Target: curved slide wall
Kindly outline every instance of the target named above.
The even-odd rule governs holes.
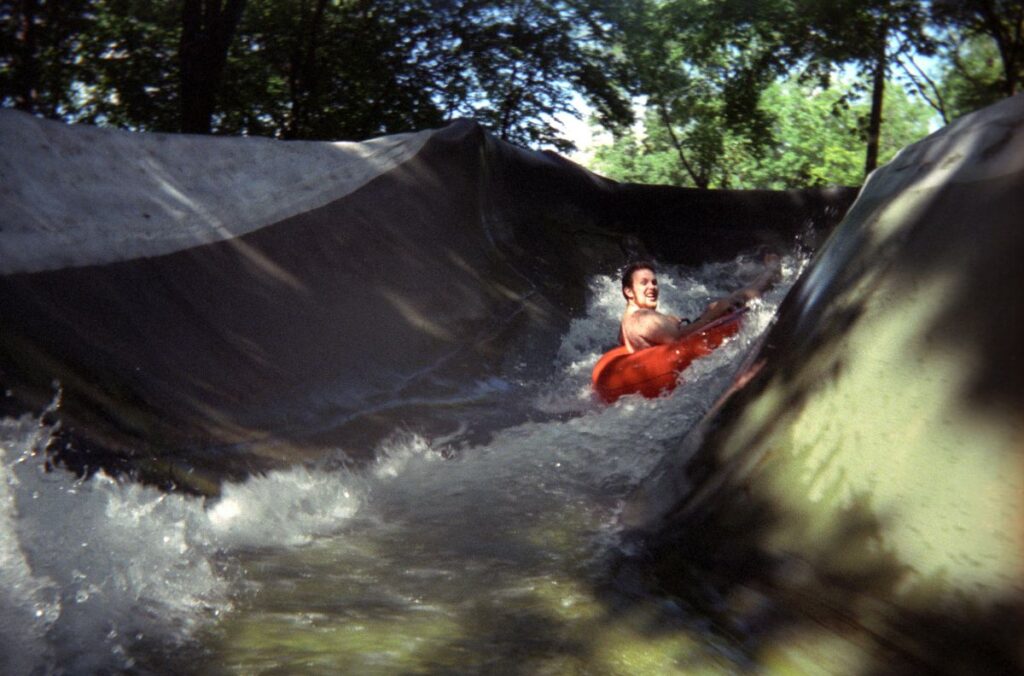
[[[647,542],[650,559],[641,565],[658,586],[712,609],[721,629],[741,638],[753,661],[769,673],[1022,673],[1024,662],[1024,265],[1024,95],[965,117],[904,151],[870,178],[851,210],[779,308],[777,323],[738,376],[736,386],[634,495],[624,517]]]
[[[571,315],[582,307],[587,274],[611,271],[631,256],[654,251],[662,260],[691,262],[726,256],[763,244],[788,245],[799,235],[810,243],[834,224],[852,200],[853,190],[772,192],[702,191],[614,184],[552,153],[532,152],[498,141],[472,122],[458,121],[442,129],[354,143],[315,143],[131,133],[47,122],[13,111],[0,111],[0,318],[0,363],[7,413],[43,411],[60,387],[60,413],[72,450],[82,464],[121,461],[189,483],[181,471],[205,468],[214,478],[309,458],[337,445],[356,453],[397,424],[382,413],[407,400],[422,408],[457,396],[470,383],[502,372],[513,359],[543,372]]]

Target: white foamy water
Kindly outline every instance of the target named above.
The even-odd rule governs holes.
[[[249,610],[239,609],[239,590],[277,584],[252,578],[245,568],[254,551],[296,551],[331,539],[353,549],[337,569],[358,571],[358,585],[412,614],[443,605],[444,596],[513,595],[520,582],[497,582],[487,567],[524,570],[523,576],[542,576],[564,564],[565,553],[536,539],[547,520],[585,513],[587,547],[605,547],[614,539],[616,506],[726,388],[739,359],[769,323],[799,264],[787,259],[784,282],[754,306],[738,336],[685,372],[686,383],[673,394],[652,401],[633,395],[607,407],[590,392],[590,369],[604,350],[613,346],[624,302],[613,276],[594,278],[587,315],[572,322],[540,396],[511,388],[508,396],[529,396],[540,420],[492,431],[488,443],[469,447],[456,436],[433,440],[402,431],[380,446],[376,463],[362,469],[297,467],[225,486],[218,501],[167,493],[98,475],[82,482],[61,471],[45,472],[42,455],[53,431],[29,415],[0,423],[0,673],[75,673],[156,669],[161,656],[193,642],[201,632]],[[728,264],[660,271],[662,310],[693,317],[713,298],[733,290],[761,270],[755,262],[743,258]],[[414,585],[438,585],[437,579],[460,580],[451,592],[437,591],[431,607]],[[355,591],[334,590],[337,608],[360,602]],[[307,575],[301,570],[290,570],[281,577]]]
[[[227,580],[217,572],[204,512],[196,500],[131,484],[120,484],[103,475],[81,482],[61,471],[46,473],[40,456],[52,430],[27,416],[17,420],[5,419],[0,426],[0,469],[3,475],[0,509],[3,514],[1,538],[3,562],[0,584],[7,594],[0,618],[0,643],[5,647],[1,662],[4,673],[50,672],[88,673],[111,668],[129,668],[133,662],[127,650],[134,644],[153,637],[172,646],[185,641],[198,625],[226,609]]]

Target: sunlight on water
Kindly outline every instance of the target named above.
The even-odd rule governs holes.
[[[739,359],[766,327],[801,262],[786,260],[785,279],[749,315],[739,336],[685,372],[686,384],[671,395],[651,401],[630,395],[612,406],[602,405],[590,391],[590,369],[603,351],[613,346],[624,302],[613,276],[592,279],[590,307],[568,329],[547,381],[539,388],[509,388],[507,397],[528,397],[540,420],[488,431],[489,442],[470,446],[457,434],[438,440],[399,430],[376,450],[377,461],[369,467],[297,467],[225,486],[217,501],[165,493],[98,475],[86,481],[43,469],[42,452],[53,431],[32,416],[0,422],[0,636],[0,669],[5,673],[114,670],[161,671],[173,666],[194,671],[245,673],[323,669],[386,673],[428,671],[476,673],[515,660],[526,673],[719,671],[733,659],[699,623],[657,607],[624,607],[603,589],[612,574],[601,563],[616,544],[616,513],[621,499],[688,430],[727,385]],[[759,272],[757,262],[743,258],[728,264],[662,270],[662,309],[695,318],[710,299],[730,291]]]

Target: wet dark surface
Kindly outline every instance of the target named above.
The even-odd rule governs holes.
[[[12,395],[4,399],[5,412],[39,412],[54,399],[59,381],[65,458],[73,466],[135,464],[155,481],[195,474],[236,476],[317,456],[326,448],[343,447],[355,457],[372,450],[375,432],[393,428],[394,416],[424,420],[483,381],[536,375],[516,372],[523,365],[543,372],[571,318],[582,312],[587,276],[614,270],[632,256],[653,253],[668,263],[727,259],[758,246],[815,242],[836,223],[853,197],[853,191],[704,191],[614,184],[552,154],[531,152],[497,141],[473,124],[461,121],[435,134],[415,157],[340,200],[236,238],[166,255],[95,266],[0,277],[0,313],[5,323],[0,349],[0,373]]]

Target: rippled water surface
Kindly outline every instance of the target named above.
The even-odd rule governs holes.
[[[622,500],[721,393],[745,351],[766,327],[789,282],[774,288],[749,316],[740,335],[686,372],[686,386],[656,401],[627,396],[611,407],[598,402],[589,390],[590,369],[602,351],[613,344],[623,303],[615,278],[592,279],[592,300],[585,316],[574,321],[546,380],[531,383],[509,376],[477,384],[487,406],[529,407],[533,420],[502,429],[479,430],[469,406],[460,430],[443,438],[426,438],[413,429],[399,429],[377,449],[377,462],[357,469],[338,462],[277,472],[226,487],[217,501],[168,494],[98,475],[86,482],[42,469],[41,452],[53,431],[32,417],[3,420],[0,433],[0,641],[5,646],[2,664],[9,673],[126,670],[140,672],[289,673],[331,670],[353,673],[635,673],[740,669],[729,644],[709,630],[707,622],[665,602],[636,595],[608,564],[619,545],[615,516]],[[709,300],[756,276],[759,266],[742,257],[729,264],[662,271],[662,309],[695,317]],[[786,280],[795,279],[797,262],[788,260]]]

